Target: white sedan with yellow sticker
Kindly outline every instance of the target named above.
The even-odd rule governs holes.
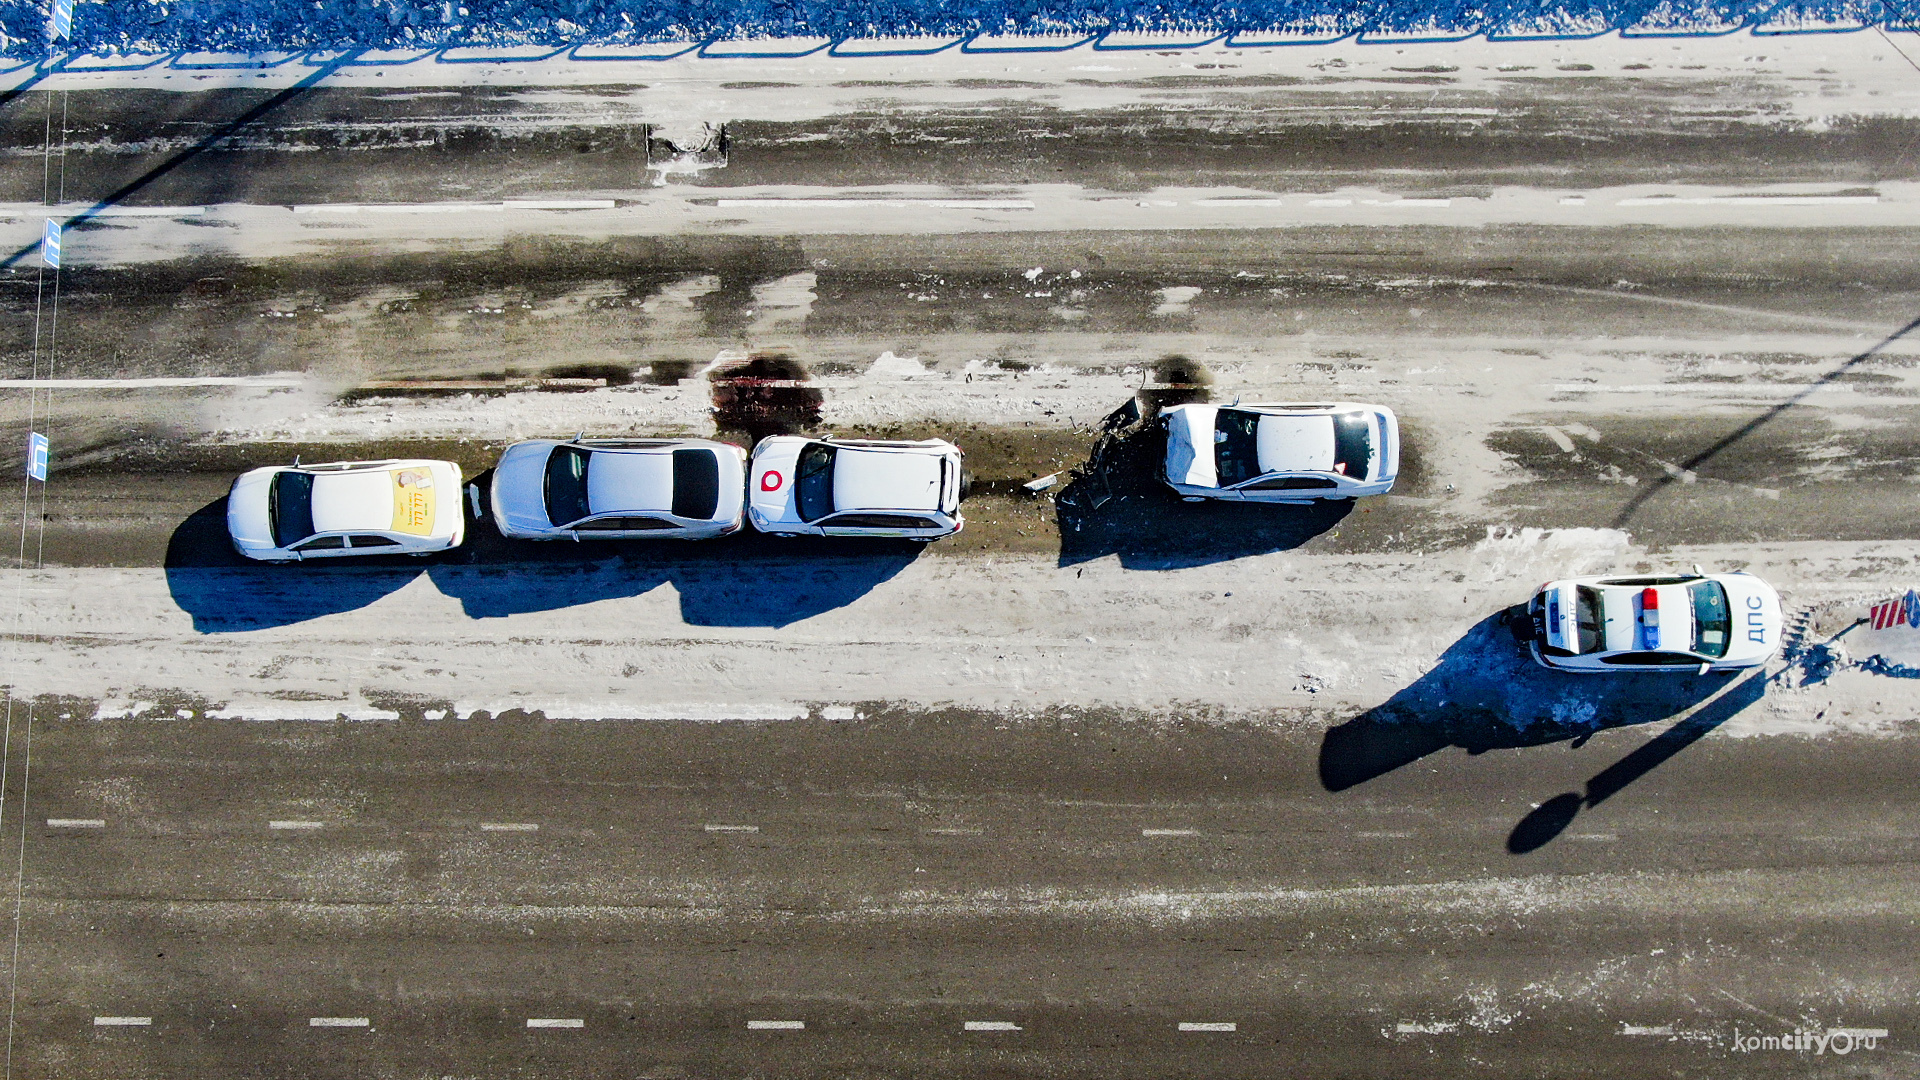
[[[1552,669],[1576,672],[1638,671],[1726,671],[1762,666],[1779,648],[1783,628],[1779,593],[1761,579],[1746,573],[1698,573],[1655,576],[1583,577],[1542,584],[1528,605],[1507,612],[1508,627],[1539,663]]]
[[[274,562],[391,554],[425,555],[459,546],[464,540],[465,518],[461,495],[462,470],[453,462],[429,460],[386,460],[266,467],[253,470],[236,479],[228,497],[227,522],[234,549],[249,559]]]

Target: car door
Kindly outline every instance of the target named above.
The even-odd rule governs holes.
[[[1288,501],[1302,501],[1339,495],[1339,481],[1329,476],[1306,474],[1272,474],[1257,478],[1232,490],[1235,495],[1247,501],[1265,502]]]
[[[379,534],[351,534],[348,538],[350,547],[354,554],[402,554],[407,548],[399,540]]]
[[[337,534],[331,534],[311,537],[295,545],[291,549],[300,560],[341,557],[350,554],[345,536]]]
[[[683,529],[680,524],[664,517],[644,515],[611,515],[576,523],[571,529],[578,539],[625,539],[669,536]]]
[[[819,526],[829,535],[892,537],[915,535],[926,531],[939,529],[940,525],[932,519],[916,515],[861,512],[852,512],[834,515],[820,522]]]

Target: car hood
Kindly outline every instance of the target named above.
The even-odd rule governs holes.
[[[269,493],[274,476],[283,470],[269,467],[249,471],[235,481],[228,496],[227,513],[228,531],[235,543],[250,548],[274,548],[274,543],[269,515]]]
[[[794,472],[799,453],[809,440],[788,436],[774,436],[762,440],[753,452],[749,482],[749,505],[754,514],[764,521],[799,521],[794,504]]]
[[[1172,483],[1201,487],[1218,487],[1216,466],[1212,443],[1217,407],[1201,405],[1185,405],[1167,411],[1167,449],[1165,463],[1166,478]]]
[[[1749,574],[1726,574],[1713,577],[1726,589],[1733,626],[1732,638],[1725,660],[1749,660],[1768,656],[1778,649],[1781,643],[1783,624],[1780,599],[1776,591],[1764,581]]]
[[[833,473],[835,510],[858,509],[904,510],[934,512],[940,509],[942,457],[936,454],[841,447],[837,454]]]
[[[1332,472],[1335,464],[1334,424],[1331,417],[1323,415],[1266,415],[1260,419],[1256,433],[1258,460],[1262,472]]]
[[[553,527],[545,510],[543,492],[545,467],[554,445],[547,443],[523,443],[509,447],[496,464],[492,488],[493,512],[498,520],[521,530],[545,530]]]

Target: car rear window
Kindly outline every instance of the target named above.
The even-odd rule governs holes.
[[[587,482],[590,456],[587,452],[568,446],[557,446],[549,456],[545,470],[544,494],[549,520],[555,526],[562,526],[584,518],[590,513]]]
[[[1215,461],[1217,484],[1223,487],[1237,485],[1261,474],[1258,458],[1257,433],[1260,418],[1259,414],[1224,408],[1217,412],[1215,436]]]
[[[1579,586],[1576,590],[1576,604],[1575,608],[1578,652],[1589,653],[1599,650],[1604,639],[1604,607],[1601,594],[1589,586]]]
[[[698,519],[711,519],[716,512],[719,495],[719,477],[718,460],[713,451],[704,449],[682,449],[673,452],[673,487],[671,511],[676,517]]]
[[[313,476],[302,472],[282,472],[276,476],[269,490],[269,517],[276,547],[287,548],[313,534],[315,530],[312,513],[312,496]]]
[[[1354,479],[1366,479],[1371,475],[1374,451],[1369,420],[1365,413],[1338,414],[1332,418],[1335,432],[1335,471]]]
[[[803,450],[797,463],[795,486],[796,509],[803,521],[812,522],[833,512],[833,475],[836,453],[835,448],[821,443],[810,443]]]
[[[1732,625],[1729,602],[1724,588],[1717,582],[1705,581],[1692,584],[1688,589],[1693,608],[1694,628],[1693,646],[1696,652],[1714,658],[1724,657],[1730,644]]]

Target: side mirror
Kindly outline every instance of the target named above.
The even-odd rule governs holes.
[[[1695,576],[1704,577],[1704,573],[1700,565],[1696,563],[1693,566],[1693,572]]]

